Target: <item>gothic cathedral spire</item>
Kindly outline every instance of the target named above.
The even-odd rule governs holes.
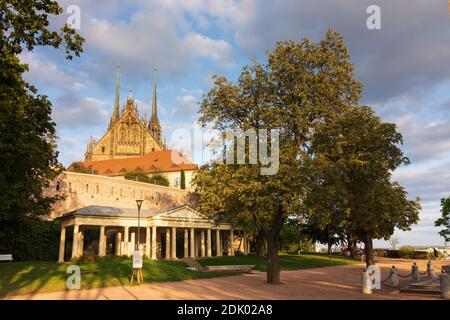
[[[120,66],[117,66],[116,77],[116,91],[114,108],[110,123],[110,127],[111,127],[119,120],[120,116]]]
[[[161,146],[162,146],[161,128],[158,117],[157,112],[157,82],[156,73],[157,69],[155,67],[154,69],[154,88],[152,106],[152,111],[151,118],[149,124],[149,129],[153,137],[157,143]]]

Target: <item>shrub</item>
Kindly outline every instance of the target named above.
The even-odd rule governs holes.
[[[73,162],[69,167],[69,171],[86,174],[92,174],[96,175],[98,172],[92,169],[92,167],[87,167],[83,166],[83,164],[79,162]]]
[[[138,181],[140,182],[159,185],[168,187],[170,184],[168,179],[163,175],[159,173],[156,173],[150,176],[146,175],[144,172],[140,171],[135,171],[133,172],[128,173],[123,177],[128,180]]]
[[[14,227],[4,224],[0,227],[0,254],[12,254],[15,261],[54,261],[58,260],[60,232],[60,223],[53,221],[46,221],[36,218],[27,218],[23,221],[14,223]]]
[[[404,248],[403,246],[400,250],[384,249],[376,249],[375,248],[374,253],[376,256],[392,258],[413,259],[429,259],[430,257],[429,253],[425,251],[419,251],[412,249],[413,250],[409,249],[411,247],[409,247]]]

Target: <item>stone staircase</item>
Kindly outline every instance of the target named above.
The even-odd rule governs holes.
[[[196,269],[196,270],[204,272],[208,271],[207,269],[194,259],[189,257],[186,257],[182,259],[182,261],[191,267]]]
[[[437,295],[441,295],[441,292],[439,279],[429,279],[427,280],[408,284],[407,286],[400,289],[401,294],[402,293],[422,294]]]

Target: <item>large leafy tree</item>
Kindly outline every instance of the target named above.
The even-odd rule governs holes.
[[[48,186],[49,182],[59,172],[60,166],[57,159],[55,132],[55,124],[51,118],[51,103],[46,96],[40,95],[35,87],[23,80],[23,75],[29,68],[21,63],[18,56],[23,50],[32,51],[36,46],[65,47],[66,59],[71,59],[82,52],[83,38],[66,25],[59,30],[51,30],[49,26],[49,17],[63,13],[56,1],[42,0],[21,1],[17,0],[0,0],[0,204],[0,217],[1,235],[10,232],[13,238],[8,237],[4,239],[14,239],[24,235],[13,232],[26,217],[43,215],[47,213],[51,205],[56,199],[45,195],[42,190]]]
[[[317,130],[312,145],[311,150],[314,155],[314,161],[308,162],[312,173],[310,199],[306,202],[313,212],[310,219],[315,219],[326,211],[323,207],[330,206],[341,213],[338,220],[345,233],[349,234],[353,237],[364,242],[367,266],[374,263],[372,245],[373,239],[380,238],[388,239],[393,233],[395,228],[402,230],[409,230],[412,224],[417,223],[420,208],[419,199],[408,200],[406,190],[396,182],[391,182],[392,171],[401,165],[409,164],[409,160],[405,157],[399,146],[403,141],[402,135],[398,132],[394,124],[384,123],[375,115],[370,107],[354,107],[341,114],[333,124],[325,126],[326,130]]]
[[[280,283],[278,263],[279,236],[287,217],[297,216],[308,191],[304,181],[307,173],[304,169],[304,160],[311,156],[309,150],[314,133],[323,123],[332,123],[334,118],[349,107],[357,104],[363,86],[353,78],[353,66],[349,61],[349,54],[340,35],[330,30],[325,35],[323,39],[316,44],[305,38],[299,43],[292,41],[279,42],[274,50],[268,54],[266,63],[244,67],[237,85],[222,77],[216,77],[214,85],[203,101],[200,112],[202,124],[212,123],[216,129],[224,131],[231,129],[280,129],[279,166],[278,174],[265,176],[260,174],[261,163],[254,165],[217,165],[210,167],[217,171],[212,173],[208,170],[200,171],[197,181],[201,207],[213,209],[215,200],[220,204],[218,213],[233,219],[251,221],[251,226],[264,232],[268,246],[267,258],[268,262],[267,279],[268,283]],[[208,191],[206,187],[213,189]]]
[[[445,228],[443,229],[438,233],[444,238],[446,242],[450,242],[450,197],[446,198],[441,199],[441,212],[442,214],[440,218],[436,220],[435,225],[437,227],[441,227]]]

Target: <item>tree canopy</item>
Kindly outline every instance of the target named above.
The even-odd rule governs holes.
[[[315,237],[334,237],[333,241],[340,241],[344,237],[365,241],[368,264],[372,263],[372,238],[389,238],[395,228],[406,230],[418,220],[419,200],[409,201],[403,187],[390,181],[392,170],[409,162],[399,147],[403,141],[394,124],[384,123],[376,116],[370,107],[360,106],[362,86],[354,77],[353,66],[341,35],[330,29],[319,42],[315,43],[305,38],[301,42],[287,41],[279,42],[274,50],[267,55],[267,62],[244,66],[236,85],[224,77],[216,76],[213,87],[204,98],[200,110],[200,124],[211,125],[224,134],[231,130],[278,130],[280,140],[276,143],[265,135],[258,135],[258,142],[264,141],[270,153],[279,152],[279,171],[272,175],[262,175],[260,169],[264,167],[259,150],[256,163],[235,164],[216,162],[203,166],[195,179],[201,211],[214,212],[217,221],[228,220],[255,234],[263,233],[268,243],[268,263],[267,282],[279,283],[278,254],[281,232],[286,223],[297,220],[296,225],[315,230]],[[225,141],[218,155],[237,151],[237,137]],[[247,144],[244,150],[247,160],[252,154]]]
[[[450,197],[446,198],[441,199],[441,217],[435,221],[435,226],[438,227],[442,227],[445,229],[443,229],[438,233],[444,238],[446,242],[450,242]]]
[[[23,74],[28,70],[28,66],[21,64],[18,56],[23,50],[30,51],[39,46],[48,46],[56,48],[64,46],[67,59],[71,59],[74,55],[78,56],[82,51],[83,38],[65,24],[60,30],[51,30],[49,18],[62,12],[56,1],[40,0],[23,1],[15,0],[0,0],[0,202],[2,206],[0,212],[0,227],[11,230],[21,230],[12,234],[18,237],[23,236],[20,224],[27,218],[48,214],[51,206],[58,198],[45,195],[43,191],[62,168],[57,159],[55,125],[51,118],[52,105],[47,97],[39,94],[37,88],[23,80]],[[2,243],[2,247],[10,251],[14,246],[15,237],[10,243]]]

